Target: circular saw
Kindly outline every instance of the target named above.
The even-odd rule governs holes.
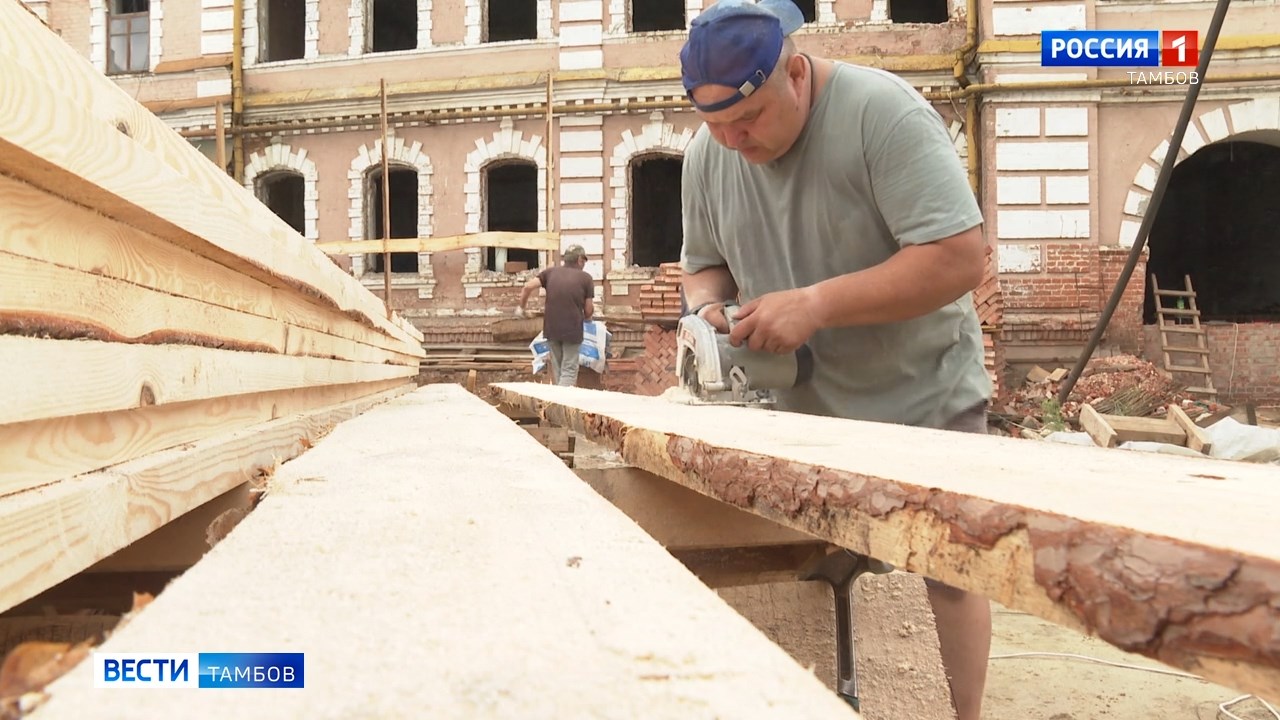
[[[685,315],[678,322],[676,368],[679,385],[699,403],[750,406],[771,406],[775,401],[773,391],[795,387],[809,381],[813,371],[813,354],[807,344],[790,353],[772,353],[731,346],[728,333],[719,333],[710,322],[697,315]],[[725,305],[724,314],[732,330],[734,305]]]

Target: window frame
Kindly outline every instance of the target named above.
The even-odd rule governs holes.
[[[106,0],[106,21],[104,30],[106,34],[106,75],[126,75],[150,72],[150,57],[151,39],[150,25],[151,17],[150,0],[146,0],[147,9],[141,12],[125,13],[117,13],[114,9],[120,0]],[[123,67],[117,68],[114,61],[113,42],[116,37],[125,37],[126,60]],[[145,40],[139,68],[134,68],[133,38],[138,35],[144,36]],[[117,20],[125,20],[127,30],[123,33],[114,32],[113,23]],[[136,22],[141,22],[141,32],[134,30]]]

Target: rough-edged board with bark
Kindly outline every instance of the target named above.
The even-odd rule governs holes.
[[[623,460],[729,504],[901,567],[987,596],[1003,604],[1097,636],[1114,645],[1262,697],[1280,699],[1280,485],[1274,466],[1026,441],[728,406],[688,406],[657,398],[528,383],[495,384],[501,399],[619,451]]]

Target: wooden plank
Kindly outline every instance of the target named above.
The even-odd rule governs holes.
[[[826,543],[810,543],[806,544],[795,544],[686,550],[672,550],[672,555],[684,565],[709,587],[718,588],[758,585],[776,583],[797,582],[800,570],[813,559],[822,555],[824,549],[831,546]]]
[[[13,3],[0,4],[0,74],[5,104],[14,108],[0,118],[0,170],[43,189],[91,207],[275,285],[294,288],[315,300],[361,317],[366,322],[404,340],[421,341],[423,336],[402,318],[387,320],[382,304],[354,278],[338,269],[329,259],[171,129],[86,63],[57,37]]]
[[[1212,442],[1208,435],[1190,418],[1180,406],[1173,404],[1168,407],[1169,416],[1185,434],[1187,448],[1208,454],[1212,451]]]
[[[0,406],[0,425],[72,415],[105,412],[251,393],[414,377],[418,368],[213,349],[181,345],[133,345],[82,340],[52,340],[0,335],[0,355],[12,371],[4,404]]]
[[[573,471],[603,497],[624,512],[660,543],[672,551],[810,544],[819,540],[813,535],[801,532],[700,494],[688,488],[642,469],[633,467],[578,468]]]
[[[489,370],[511,371],[530,369],[531,359],[523,361],[511,361],[499,363],[479,363],[475,362],[457,363],[441,363],[423,362],[421,368],[425,371],[450,371]]]
[[[542,445],[555,453],[562,453],[571,451],[570,434],[566,428],[552,427],[543,427],[527,425],[522,427]]]
[[[89,612],[100,612],[119,617],[126,614],[135,606],[135,593],[143,593],[155,596],[178,574],[173,571],[154,571],[114,572],[81,572],[13,607],[6,611],[5,615],[32,615],[49,612],[66,615]]]
[[[109,638],[101,649],[110,652],[212,649],[305,652],[305,691],[266,693],[248,702],[237,693],[200,693],[199,714],[210,717],[263,718],[324,717],[355,702],[360,716],[433,718],[708,717],[850,718],[857,715],[826,686],[731,608],[608,502],[596,495],[522,430],[458,385],[431,385],[340,425],[301,458],[283,465],[275,475],[276,488],[212,553],[168,586],[152,605]],[[184,692],[105,693],[93,687],[91,663],[83,663],[47,688],[50,698],[38,711],[43,718],[189,717],[193,696]]]
[[[179,60],[171,60],[159,62],[155,68],[154,73],[158,75],[165,74],[189,72],[202,69],[230,67],[232,63],[232,56],[229,52],[224,54],[212,54],[194,58],[186,58]]]
[[[157,453],[106,470],[0,498],[0,611],[7,609],[89,567],[211,499],[300,454],[336,424],[403,392],[398,389],[287,417]]]
[[[175,342],[206,347],[345,360],[356,362],[418,365],[420,358],[397,354],[321,332],[187,298],[176,297],[130,283],[13,255],[0,250],[0,332],[32,336],[152,344]]]
[[[492,338],[498,342],[521,341],[525,342],[532,341],[543,329],[544,321],[542,317],[529,317],[527,318],[513,318],[496,320],[489,323],[489,328]]]
[[[115,627],[121,617],[114,615],[33,615],[27,616],[10,616],[0,617],[0,657],[4,657],[15,647],[24,642],[55,642],[73,645],[81,642],[99,640]]]
[[[500,404],[495,407],[500,413],[522,426],[531,424],[536,426],[540,421],[539,415],[535,412],[530,412],[516,406]]]
[[[175,296],[197,299],[214,305],[285,322],[291,325],[338,336],[412,358],[425,354],[418,343],[395,338],[333,310],[311,303],[292,291],[268,286],[260,281],[171,244],[154,235],[113,220],[11,178],[0,176],[0,205],[6,209],[0,217],[0,249],[16,255],[127,282]]]
[[[385,241],[385,249],[390,252],[440,252],[471,248],[495,247],[544,251],[554,251],[559,249],[560,237],[558,233],[542,232],[522,232],[489,231],[469,234],[437,237],[395,238]],[[340,241],[317,243],[316,247],[327,254],[337,255],[384,252],[384,241],[380,239],[372,240]]]
[[[28,422],[0,424],[0,485],[6,492],[35,487],[63,478],[92,471],[204,438],[238,430],[281,417],[349,401],[408,385],[398,378],[378,382],[312,387],[213,398],[109,412],[66,416]]]
[[[720,500],[833,543],[996,600],[1003,604],[1097,636],[1119,647],[1194,672],[1226,686],[1272,698],[1280,698],[1280,659],[1274,631],[1280,624],[1280,546],[1275,541],[1275,517],[1280,514],[1280,487],[1273,468],[1226,461],[1103,449],[722,406],[686,406],[659,398],[528,383],[491,385],[501,398],[619,452],[623,460]]]
[[[160,572],[178,573],[187,570],[225,536],[225,532],[252,510],[257,497],[251,482],[245,482],[188,511],[145,536],[87,568],[84,573]]]
[[[1106,420],[1116,433],[1118,443],[1131,442],[1157,442],[1184,445],[1186,440],[1186,433],[1169,418],[1132,417],[1113,415],[1105,415]]]
[[[1169,362],[1164,364],[1164,369],[1171,372],[1196,374],[1212,376],[1212,370],[1199,364],[1181,364]],[[1167,349],[1169,353],[1176,353],[1180,351],[1176,348],[1171,347]]]
[[[1118,436],[1115,430],[1108,422],[1109,417],[1098,413],[1090,404],[1086,403],[1081,406],[1079,417],[1082,428],[1086,431],[1098,446],[1106,448],[1115,447],[1118,443]]]

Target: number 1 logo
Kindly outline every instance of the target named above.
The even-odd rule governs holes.
[[[1162,31],[1161,36],[1161,66],[1189,66],[1194,67],[1199,64],[1198,31]]]

